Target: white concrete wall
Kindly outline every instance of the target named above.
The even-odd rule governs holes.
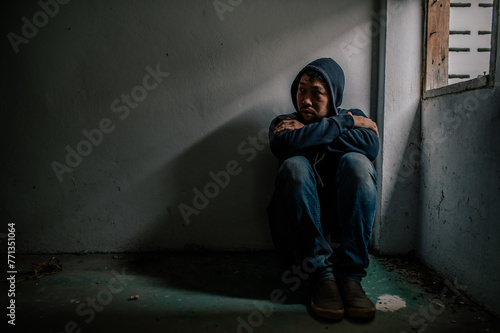
[[[276,163],[265,144],[264,129],[276,114],[293,111],[288,89],[297,71],[309,61],[325,56],[334,58],[343,66],[348,80],[343,107],[357,107],[369,112],[372,107],[372,35],[362,31],[369,28],[376,1],[220,1],[233,4],[220,16],[212,1],[71,1],[48,9],[50,16],[34,1],[2,3],[2,33],[15,41],[16,47],[3,37],[2,50],[1,128],[4,146],[1,183],[1,221],[16,221],[18,252],[147,251],[170,249],[259,249],[271,247],[265,211],[273,186]],[[195,209],[193,199],[197,199],[197,214],[191,215],[188,223],[179,210],[180,203]],[[221,178],[217,189],[210,173],[228,169],[233,174],[227,179]],[[53,168],[54,160],[69,168],[59,180]],[[212,197],[207,202],[195,197],[196,189],[204,191],[206,187]],[[68,149],[80,150],[85,156],[66,160]],[[94,133],[95,144],[88,145],[83,129]],[[150,75],[157,70],[163,73],[155,81]]]
[[[422,259],[451,280],[457,280],[467,293],[496,313],[500,315],[500,268],[498,264],[500,253],[500,113],[500,84],[499,75],[494,89],[482,89],[427,99],[423,102],[422,119],[422,158],[421,209],[416,248]],[[500,64],[500,56],[496,57],[496,69]]]
[[[499,111],[500,107],[500,95],[497,87],[494,92],[482,90],[430,99],[424,102],[423,113],[423,145],[421,201],[421,221],[418,232],[417,251],[423,260],[450,279],[458,279],[475,298],[500,312],[500,303],[497,296],[500,292],[500,270],[497,259],[500,254],[500,228],[499,224],[500,208],[500,138],[498,130],[500,123]]]
[[[380,254],[406,254],[414,248],[416,226],[418,215],[418,199],[419,179],[418,156],[420,121],[420,86],[422,54],[422,36],[423,14],[421,1],[411,0],[388,0],[384,72],[385,84],[380,102],[383,106],[379,111],[378,121],[381,132],[382,149],[378,161],[379,192],[378,201],[377,222],[374,227],[373,238],[373,246]]]

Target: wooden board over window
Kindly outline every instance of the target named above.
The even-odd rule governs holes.
[[[428,0],[427,7],[426,45],[425,78],[425,86],[426,90],[442,87],[448,85],[448,69],[449,35],[449,22],[450,0]]]

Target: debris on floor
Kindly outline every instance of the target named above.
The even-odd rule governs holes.
[[[32,264],[33,268],[33,275],[25,277],[25,278],[18,280],[17,281],[17,282],[21,282],[25,280],[30,280],[39,279],[44,276],[47,275],[53,274],[62,270],[62,266],[60,263],[60,259],[53,257],[42,263],[38,264]]]
[[[443,302],[454,311],[461,309],[468,309],[473,312],[477,306],[474,301],[469,298],[466,294],[467,286],[459,284],[456,280],[449,280],[440,275],[420,261],[414,256],[406,257],[378,258],[378,259],[388,272],[397,271],[409,285],[414,285],[420,287],[428,294],[434,296],[434,301],[432,306],[442,306]]]

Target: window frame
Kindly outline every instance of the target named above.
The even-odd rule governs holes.
[[[424,99],[466,91],[484,88],[493,88],[495,83],[496,62],[497,54],[497,48],[499,16],[499,8],[500,0],[493,0],[492,34],[491,35],[491,47],[489,68],[489,72],[487,75],[465,81],[447,85],[437,88],[427,89],[427,84],[428,74],[427,70],[428,38],[429,2],[436,2],[441,0],[424,0],[424,14],[425,22],[424,26],[423,61],[422,90]],[[451,0],[445,0],[449,2]]]

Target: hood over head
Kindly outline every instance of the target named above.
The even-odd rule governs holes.
[[[345,78],[343,70],[337,62],[330,58],[321,58],[311,62],[307,65],[298,73],[291,86],[291,93],[293,104],[297,112],[299,111],[297,103],[297,92],[299,83],[303,73],[309,70],[314,70],[320,73],[323,77],[328,87],[327,88],[330,93],[330,112],[329,116],[333,116],[338,114],[338,108],[342,103],[344,87],[345,87]]]

